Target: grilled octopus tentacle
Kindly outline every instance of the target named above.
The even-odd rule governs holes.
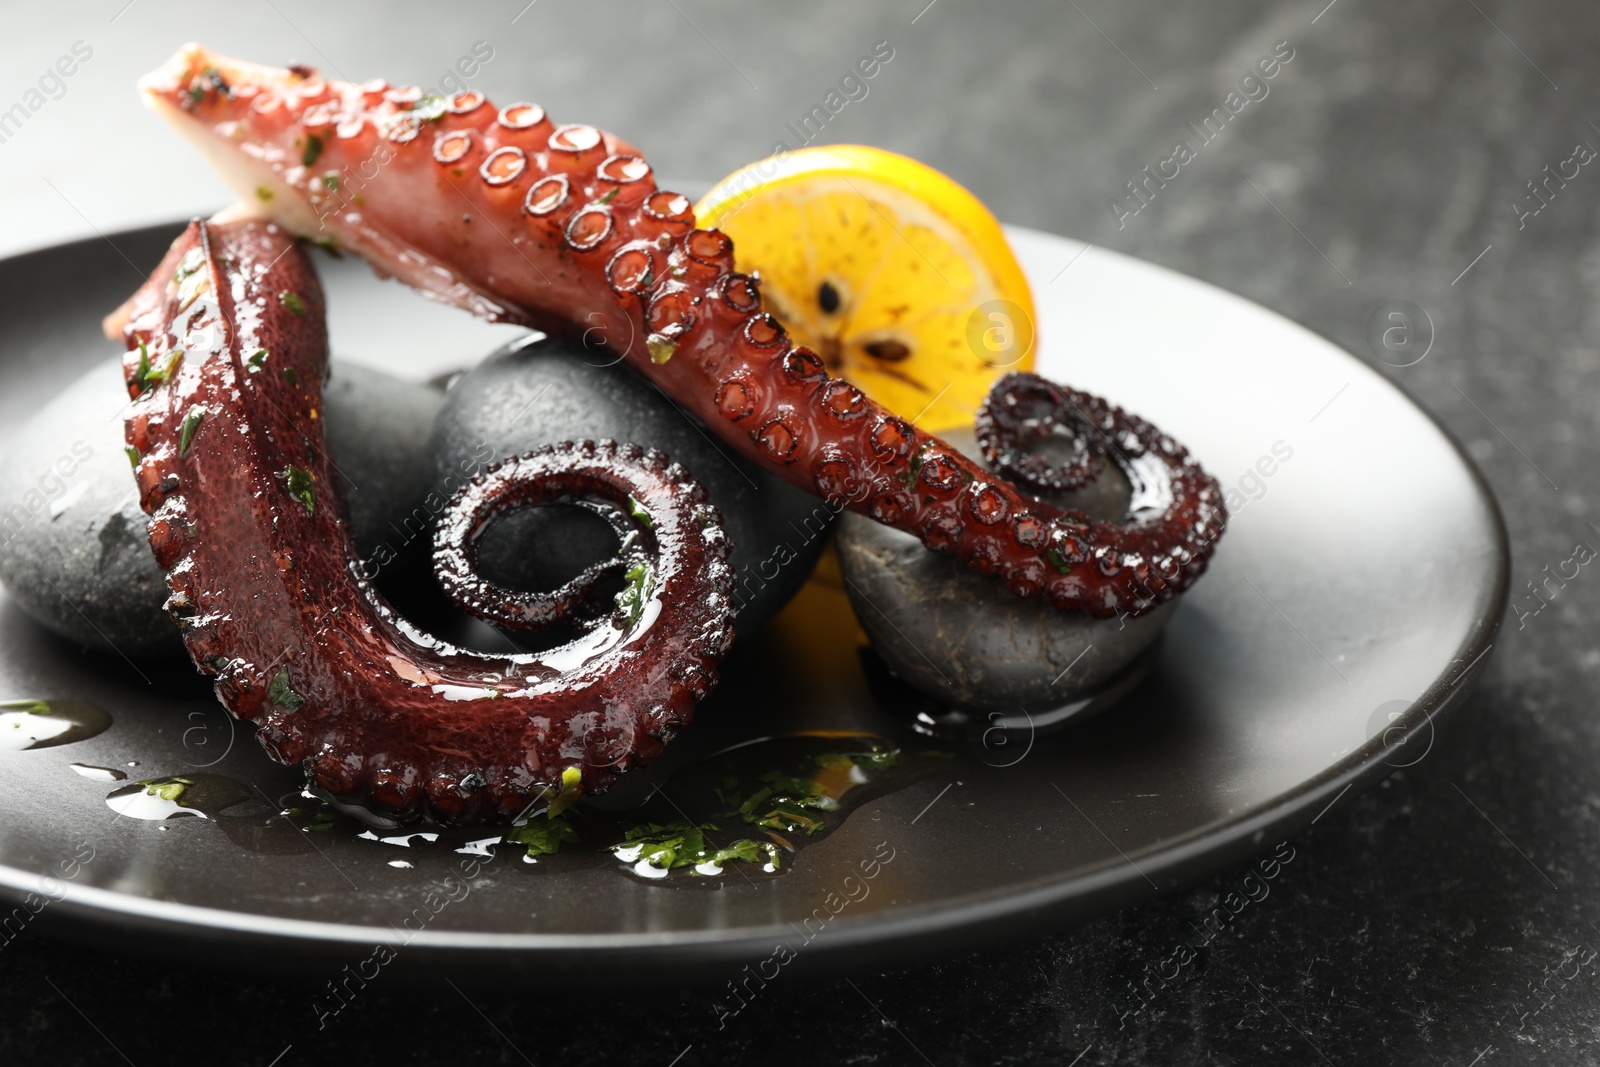
[[[442,519],[463,580],[469,579],[471,543],[495,513],[509,506],[576,497],[646,516],[629,528],[630,581],[613,614],[567,645],[540,654],[490,655],[459,649],[421,634],[395,615],[363,578],[345,523],[337,472],[325,452],[319,405],[327,355],[322,293],[309,264],[287,234],[268,222],[193,223],[128,307],[126,372],[133,403],[125,425],[154,553],[168,575],[170,612],[179,623],[190,655],[216,682],[217,696],[235,716],[258,724],[258,739],[280,763],[303,764],[312,782],[335,795],[401,815],[424,814],[441,820],[514,819],[552,796],[603,789],[630,766],[653,759],[715,683],[715,667],[731,642],[732,580],[720,518],[697,483],[659,454],[608,442],[559,446],[487,472],[458,492]],[[570,612],[569,602],[546,610],[547,622]]]
[[[555,124],[537,104],[496,107],[474,90],[442,98],[376,81],[358,85],[324,79],[314,71],[270,69],[228,60],[191,45],[142,83],[147,100],[207,152],[242,193],[246,206],[310,238],[329,239],[436,298],[484,316],[574,335],[616,351],[745,455],[774,469],[794,484],[918,536],[930,549],[956,553],[975,571],[998,574],[1018,596],[1045,595],[1058,609],[1138,615],[1191,585],[1205,568],[1227,518],[1216,481],[1189,461],[1162,516],[1123,524],[1089,523],[1046,504],[869,400],[847,381],[830,377],[815,354],[790,343],[779,323],[763,310],[757,279],[735,270],[732,242],[719,231],[698,229],[688,199],[657,188],[651,168],[631,147],[592,126]]]

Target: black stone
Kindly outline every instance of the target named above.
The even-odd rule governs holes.
[[[733,545],[731,561],[737,576],[738,634],[747,637],[777,613],[807,578],[823,545],[832,514],[820,499],[797,489],[739,456],[644,378],[606,354],[567,341],[525,339],[504,347],[452,384],[434,433],[434,470],[443,478],[488,451],[499,460],[558,441],[609,438],[655,448],[667,454],[705,486],[712,502],[720,509]],[[479,568],[488,579],[514,589],[552,589],[616,550],[615,534],[597,516],[574,506],[558,506],[511,514],[487,530],[479,546]]]
[[[999,579],[969,571],[957,556],[928,551],[916,536],[848,512],[841,518],[837,536],[840,564],[854,611],[879,656],[895,675],[942,704],[962,709],[990,712],[1046,712],[1079,701],[1107,687],[1154,642],[1179,601],[1175,598],[1137,619],[1095,619],[1083,613],[1057,611],[1042,596],[1024,600],[1013,595]],[[1049,497],[1056,506],[1077,508],[1098,519],[1123,515],[1131,489],[1120,469],[1109,461],[1097,480],[1076,493]],[[942,433],[947,443],[982,462],[970,429]]]
[[[19,433],[0,467],[0,581],[22,610],[53,631],[84,645],[133,657],[183,655],[179,634],[162,609],[167,593],[164,578],[151,553],[124,442],[122,413],[127,405],[119,359],[97,365],[41,409]],[[428,492],[426,448],[429,428],[443,400],[437,391],[359,366],[340,364],[327,385],[323,412],[330,453],[343,478],[354,533],[365,557],[400,529]]]

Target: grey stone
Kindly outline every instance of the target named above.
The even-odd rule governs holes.
[[[1178,603],[1178,597],[1137,619],[1094,619],[1083,613],[1059,612],[1041,598],[1024,600],[1012,595],[998,579],[970,572],[956,556],[928,551],[917,537],[854,513],[842,515],[836,536],[840,560],[854,611],[880,657],[898,677],[936,700],[963,709],[1006,712],[1050,710],[1083,698],[1108,685],[1153,643]],[[1079,492],[1048,498],[1059,506],[1080,508],[1095,518],[1123,515],[1131,490],[1119,467],[1109,461],[1099,479]],[[970,429],[943,433],[944,440],[969,455],[982,460]]]
[[[70,640],[133,657],[181,655],[184,651],[177,631],[162,609],[168,591],[146,541],[146,526],[124,448],[122,414],[126,404],[120,360],[96,365],[44,407],[18,433],[0,468],[0,576],[12,599],[34,619]],[[338,364],[325,391],[324,413],[329,452],[344,478],[353,531],[365,556],[394,531],[428,491],[427,438],[442,399],[437,391],[362,367]]]
[[[435,473],[444,478],[489,450],[501,459],[545,444],[571,440],[612,438],[662,450],[702,483],[721,512],[733,545],[731,561],[737,575],[738,635],[746,638],[774,616],[806,580],[821,550],[833,514],[821,501],[736,455],[640,375],[606,355],[567,341],[522,339],[503,348],[453,383],[434,433]],[[551,589],[615,550],[615,535],[598,517],[574,506],[536,508],[508,516],[487,530],[479,547],[479,571],[497,584],[520,589]]]

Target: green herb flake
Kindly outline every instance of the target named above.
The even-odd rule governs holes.
[[[629,625],[636,625],[643,613],[644,608],[655,592],[655,570],[647,562],[639,562],[632,566],[626,573],[625,577],[627,584],[616,596],[616,604],[627,616]]]
[[[1052,547],[1047,549],[1042,553],[1044,557],[1060,574],[1071,574],[1072,567],[1057,549]]]
[[[134,374],[133,383],[141,392],[146,391],[156,384],[172,380],[184,355],[184,349],[174,349],[161,368],[153,368],[148,347],[142,339],[139,343],[140,358]]]
[[[429,93],[419,98],[412,106],[412,113],[425,120],[434,121],[443,117],[448,112],[448,102],[444,96]]]
[[[25,699],[0,703],[0,708],[18,711],[35,715],[49,715],[53,714],[50,704],[46,701]]]
[[[315,508],[314,479],[309,471],[290,465],[285,468],[280,474],[285,480],[289,494],[300,502],[308,514],[314,514]]]
[[[675,341],[652,336],[647,339],[647,347],[651,360],[654,364],[661,365],[667,363],[675,353],[676,345]]]
[[[316,135],[310,133],[306,138],[302,156],[302,164],[306,167],[312,166],[321,155],[324,145],[322,139]]]
[[[708,865],[719,868],[736,861],[763,863],[775,871],[782,861],[777,846],[771,842],[740,839],[722,848],[715,848],[707,844],[705,833],[719,829],[714,823],[693,824],[681,819],[664,824],[644,823],[625,830],[624,843],[612,846],[612,852],[624,861],[669,871],[686,867],[700,867]]]
[[[194,785],[193,781],[185,778],[177,777],[162,779],[156,779],[142,783],[147,794],[167,801],[181,804],[181,799],[188,788]]]
[[[554,818],[567,809],[581,797],[583,791],[581,767],[568,767],[563,770],[557,795],[549,804],[546,814],[546,818]]]
[[[915,484],[925,461],[924,453],[931,445],[925,443],[912,457],[907,471],[900,476],[901,483],[909,488]]]
[[[503,841],[524,845],[528,854],[535,856],[556,854],[562,844],[581,844],[581,838],[569,821],[569,817],[559,815],[536,818],[504,835]]]
[[[272,679],[267,692],[267,697],[270,702],[290,712],[297,711],[304,703],[304,699],[291,686],[286,668],[280,668]]]
[[[714,824],[695,825],[680,819],[665,824],[647,823],[637,825],[625,831],[623,844],[612,847],[614,853],[627,852],[634,855],[632,862],[641,862],[658,869],[671,870],[703,862],[710,857],[705,845],[704,831],[718,829]]]
[[[285,367],[283,370],[283,378],[291,385],[298,385],[298,380],[297,373],[293,367]]]
[[[640,502],[630,495],[628,499],[630,515],[637,520],[647,529],[654,529],[654,521],[650,513]]]
[[[185,349],[179,348],[171,352],[162,367],[146,371],[146,384],[154,383],[169,382],[175,379],[178,368],[185,354]]]
[[[614,199],[620,190],[620,187],[614,188],[594,203],[598,206],[606,205],[613,199]]]
[[[292,291],[286,290],[279,293],[280,301],[284,307],[297,317],[303,317],[306,313],[306,307],[304,301],[300,295]]]
[[[323,176],[322,180],[325,187],[330,190],[338,190],[340,186],[340,182],[339,175],[335,172],[329,172]]]
[[[249,373],[254,374],[260,372],[265,362],[269,357],[269,353],[267,349],[263,348],[258,348],[247,357],[246,362]]]
[[[322,237],[311,242],[336,259],[343,259],[342,254],[335,241],[332,237]]]
[[[274,196],[273,190],[265,185],[258,185],[255,190],[255,194],[260,201],[264,202],[268,202],[272,200]]]
[[[138,343],[140,357],[134,376],[134,384],[139,388],[141,392],[148,388],[148,384],[151,367],[148,348],[145,341],[141,339]]]
[[[186,456],[198,427],[206,413],[205,408],[197,406],[189,410],[185,416],[180,430],[179,451],[179,457]]]
[[[202,269],[205,263],[204,252],[199,248],[193,248],[182,257],[174,271],[174,282],[182,282]]]
[[[188,110],[194,110],[203,102],[209,92],[215,90],[226,96],[232,96],[231,88],[218,69],[214,67],[209,67],[193,78],[184,94],[183,106]]]
[[[138,449],[132,445],[127,445],[123,447],[130,463],[130,467],[136,469],[141,459],[141,456]]]
[[[759,842],[747,838],[739,840],[726,847],[713,852],[707,862],[719,868],[724,867],[731,861],[762,863],[775,871],[781,866],[780,851],[774,843],[765,841]]]

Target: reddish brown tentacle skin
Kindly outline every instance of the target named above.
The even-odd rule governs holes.
[[[402,816],[424,814],[440,820],[512,819],[554,795],[568,769],[578,768],[584,791],[602,790],[628,767],[653,759],[714,684],[716,664],[731,640],[731,581],[722,527],[698,487],[661,461],[607,446],[570,446],[570,456],[547,452],[529,477],[548,475],[558,465],[577,463],[575,491],[606,478],[627,486],[656,520],[646,541],[656,587],[637,623],[617,614],[570,644],[540,655],[489,655],[457,649],[419,633],[393,613],[359,576],[359,559],[346,529],[337,475],[324,451],[319,406],[327,354],[322,292],[304,256],[278,226],[246,221],[192,224],[130,304],[126,368],[133,402],[126,424],[153,551],[168,575],[169,606],[197,666],[216,677],[216,695],[233,714],[258,725],[258,739],[280,763],[303,764],[312,782],[330,793]],[[467,492],[445,516],[446,523],[470,522]]]
[[[1193,523],[1167,543],[1150,543],[1149,534],[1078,522],[993,475],[942,442],[880,408],[843,380],[831,378],[813,352],[794,346],[763,308],[755,279],[735,271],[732,242],[719,231],[697,229],[688,199],[656,188],[650,166],[603,130],[556,124],[535,104],[496,107],[474,91],[443,100],[378,82],[360,86],[230,61],[192,45],[142,83],[147,98],[216,160],[254,209],[309,237],[329,239],[434,297],[486,316],[570,334],[614,349],[743,453],[806,489],[921,537],[928,548],[957,553],[975,571],[998,574],[1018,596],[1046,595],[1058,609],[1137,614],[1195,581],[1227,521],[1217,485],[1200,471],[1180,483],[1196,495],[1182,502]],[[1172,573],[1155,588],[1141,585],[1136,576],[1153,568]]]
[[[1182,567],[1186,556],[1193,557],[1200,548],[1192,537],[1206,523],[1202,502],[1217,495],[1217,485],[1179,443],[1152,424],[1092,394],[1063,387],[1034,374],[1013,372],[996,381],[977,412],[974,432],[989,463],[1042,492],[1076,487],[1093,480],[1098,464],[1088,478],[1081,460],[1053,470],[1041,455],[1016,455],[1030,438],[1041,436],[1055,425],[1071,425],[1080,436],[1095,435],[1089,455],[1108,450],[1133,487],[1132,514],[1126,522],[1089,521],[1080,513],[1069,512],[1064,518],[1084,546],[1095,542],[1100,546],[1087,552],[1090,566],[1111,577],[1118,556],[1130,570],[1134,584],[1150,603],[1162,603],[1193,582],[1194,569]],[[1074,546],[1072,559],[1086,551]]]
[[[1107,443],[1114,445],[1113,434],[1124,434],[1131,428],[1121,410],[1090,394],[1056,385],[1036,375],[1011,373],[996,381],[975,416],[974,434],[989,466],[1032,492],[1055,493],[1074,491],[1094,482],[1103,470]],[[1057,429],[1067,429],[1071,434],[1075,453],[1068,462],[1056,464],[1045,456],[1028,451],[1027,444],[1051,437]]]
[[[702,486],[661,452],[608,441],[551,445],[495,465],[458,491],[443,513],[434,533],[434,567],[442,589],[462,611],[501,627],[534,630],[576,618],[596,585],[604,578],[630,575],[638,589],[655,582],[656,561],[665,551],[677,556],[701,545],[701,527],[722,521]],[[554,592],[527,592],[499,586],[477,573],[475,544],[484,530],[508,512],[531,506],[575,502],[588,506],[611,524],[621,545],[618,555],[595,565]],[[705,562],[713,569],[712,580],[694,594],[715,593],[726,569],[724,552]],[[659,516],[644,502],[666,499],[674,506]]]

